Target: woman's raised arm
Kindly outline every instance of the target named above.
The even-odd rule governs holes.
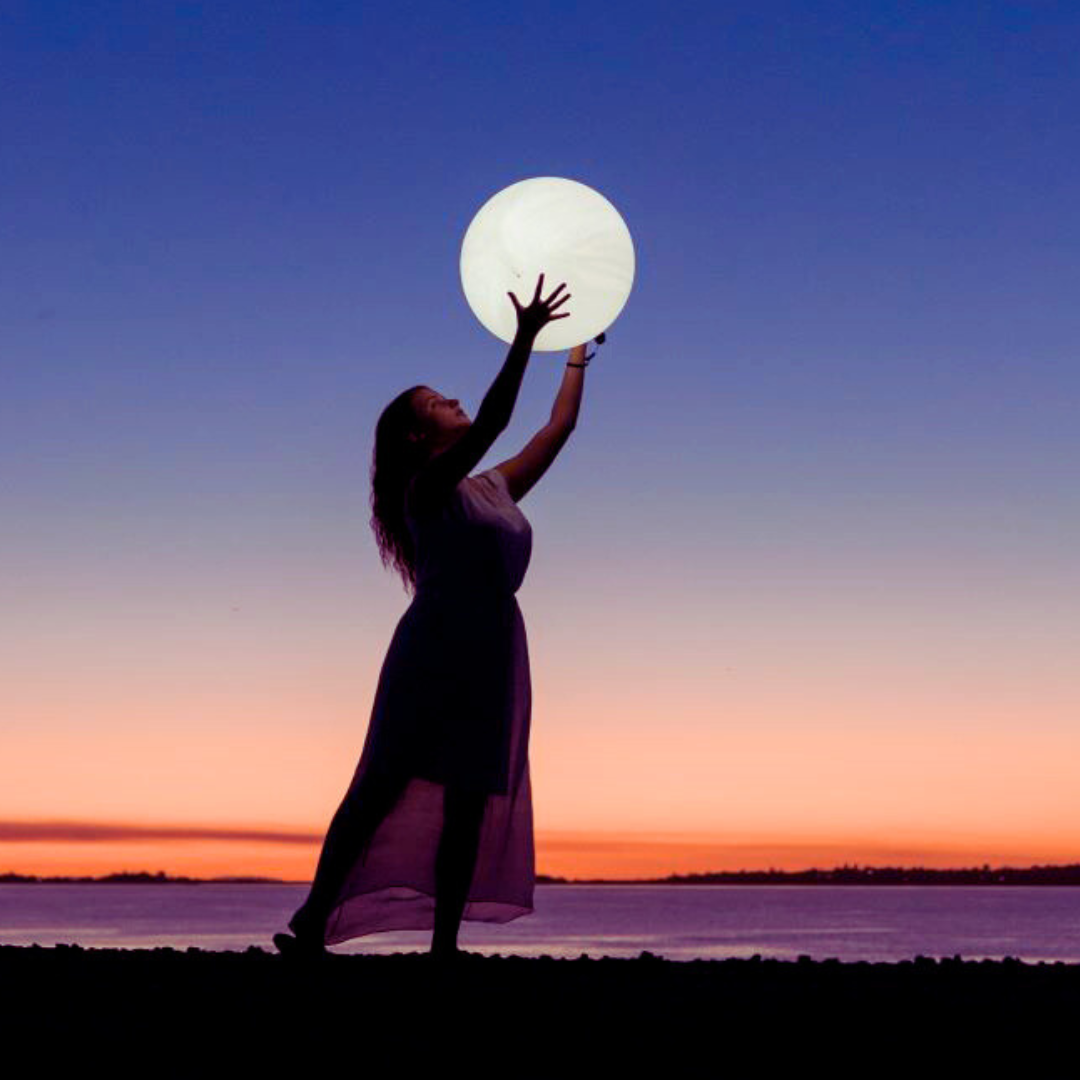
[[[569,312],[554,314],[554,310],[570,298],[570,294],[558,295],[566,286],[562,283],[545,299],[541,298],[544,276],[540,274],[533,299],[527,306],[522,306],[513,292],[507,293],[517,310],[518,329],[503,366],[487,392],[471,425],[450,447],[434,456],[420,471],[413,483],[413,491],[422,502],[448,495],[476,466],[510,422],[525,370],[537,335],[548,322],[569,316]]]

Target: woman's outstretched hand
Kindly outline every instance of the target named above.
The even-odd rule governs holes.
[[[569,316],[569,312],[553,314],[554,310],[570,298],[571,294],[567,293],[556,300],[556,296],[566,287],[565,283],[560,284],[546,299],[540,299],[545,274],[540,273],[532,302],[527,306],[522,306],[512,291],[507,293],[516,308],[519,334],[525,333],[534,338],[548,322]]]

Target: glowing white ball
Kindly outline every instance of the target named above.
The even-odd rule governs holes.
[[[524,307],[532,301],[539,273],[545,274],[542,296],[546,298],[563,281],[572,297],[554,313],[571,312],[569,317],[549,322],[537,336],[534,347],[538,351],[563,350],[588,341],[605,331],[619,315],[630,293],[635,269],[634,249],[627,225],[612,204],[595,190],[577,181],[554,177],[537,177],[512,184],[491,197],[477,212],[463,238],[460,262],[462,285],[468,303],[480,322],[501,340],[511,343],[517,331],[517,314],[507,293],[512,291]]]

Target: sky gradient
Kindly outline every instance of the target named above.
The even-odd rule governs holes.
[[[409,596],[377,557],[368,500],[374,421],[400,389],[422,382],[476,410],[507,352],[468,311],[458,277],[459,244],[474,213],[498,189],[532,175],[568,176],[600,190],[625,216],[638,256],[634,292],[588,372],[578,426],[556,463],[520,505],[535,530],[532,563],[519,595],[533,664],[532,774],[539,872],[585,876],[868,863],[935,866],[1080,861],[1080,762],[1078,412],[1080,11],[1070,3],[653,3],[597,4],[142,4],[7,4],[0,29],[0,165],[3,493],[0,680],[0,871],[95,873],[124,869],[307,876],[361,751],[381,661]],[[530,362],[512,422],[477,471],[511,457],[548,418],[566,355],[540,352]]]

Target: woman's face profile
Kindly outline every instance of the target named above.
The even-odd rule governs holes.
[[[451,442],[472,424],[457,398],[448,398],[433,389],[425,387],[415,393],[412,400],[414,413],[417,420],[417,432],[410,433],[410,438],[416,441],[422,440],[435,447],[441,447]]]

